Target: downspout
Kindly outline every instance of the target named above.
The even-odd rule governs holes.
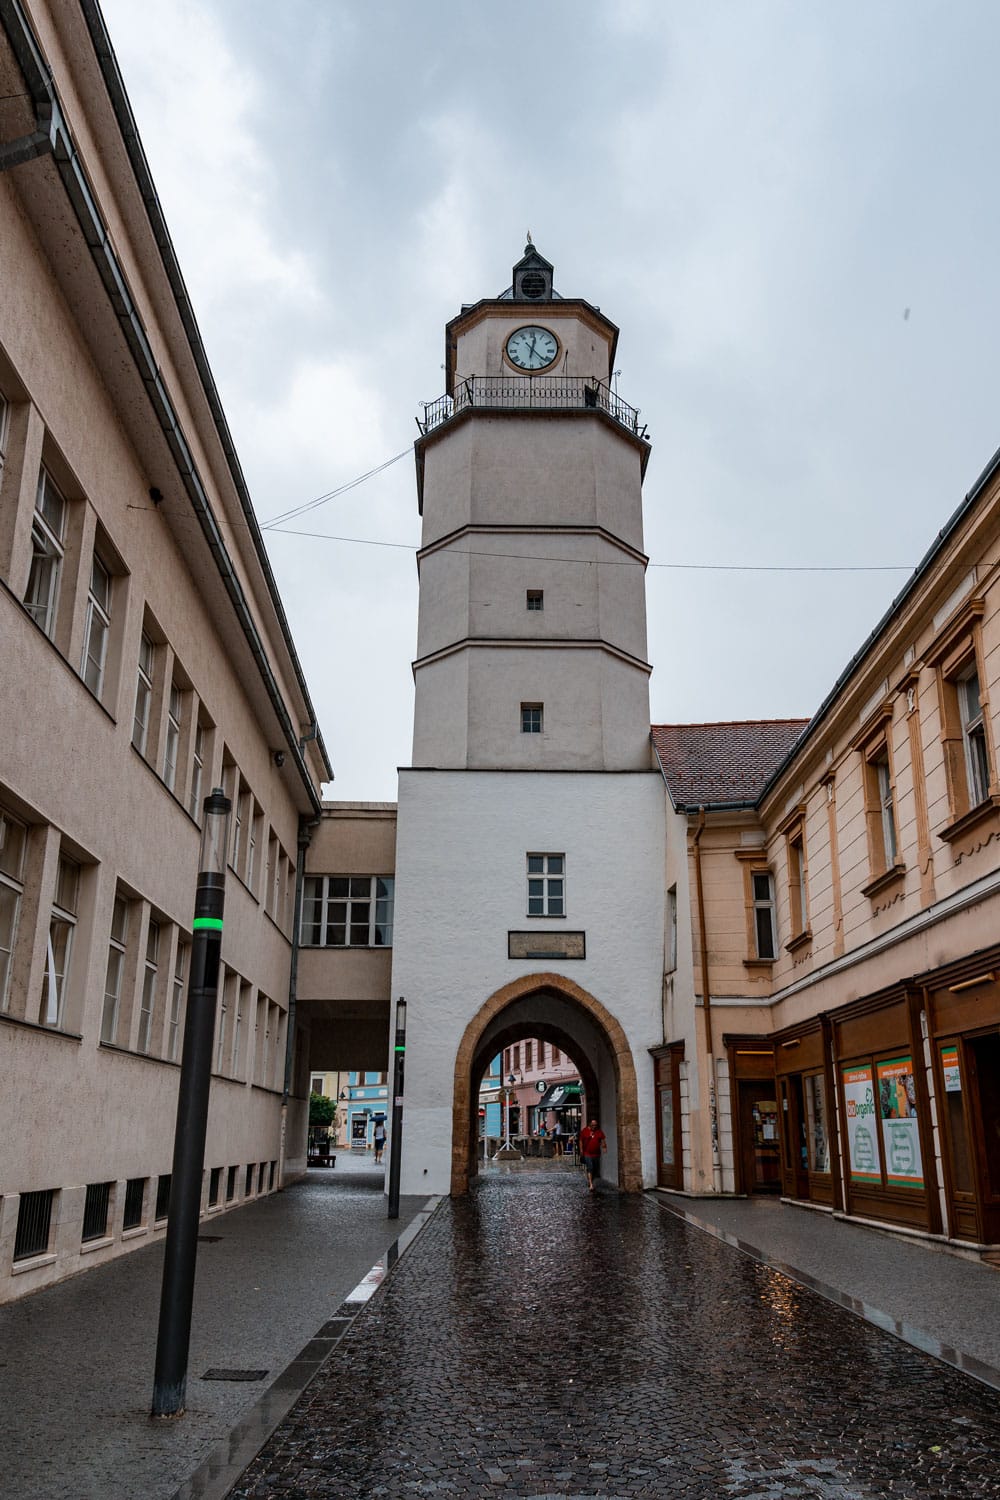
[[[701,964],[701,984],[703,999],[705,1041],[709,1071],[709,1103],[711,1138],[713,1191],[720,1194],[722,1189],[719,1141],[716,1072],[710,999],[707,933],[700,841],[706,824],[705,807],[701,806],[693,839]]]
[[[288,1105],[292,1088],[297,1006],[297,980],[300,939],[302,894],[306,852],[311,842],[312,833],[321,819],[300,817],[297,847],[295,890],[293,908],[293,926],[290,965],[286,1035],[286,1048],[281,1115],[278,1182],[283,1183],[286,1150],[286,1136]]]

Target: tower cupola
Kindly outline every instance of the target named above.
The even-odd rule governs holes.
[[[531,302],[551,301],[554,295],[553,286],[553,265],[541,256],[532,242],[529,234],[523,258],[513,266],[512,277],[513,300]]]

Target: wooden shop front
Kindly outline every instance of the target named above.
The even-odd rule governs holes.
[[[723,1039],[728,1052],[733,1131],[734,1171],[736,1191],[744,1194],[781,1193],[780,1131],[772,1045],[768,1037],[727,1035]]]
[[[940,1204],[935,1171],[929,1095],[920,1022],[923,995],[916,987],[900,985],[832,1012],[829,1018],[840,1127],[839,1146],[847,1213],[933,1232],[941,1232]]]
[[[1000,948],[990,948],[929,975],[921,976],[931,1037],[934,1073],[949,1235],[985,1245],[1000,1245]]]
[[[838,1208],[842,1207],[839,1176],[835,1171],[836,1132],[834,1121],[834,1085],[829,1021],[820,1017],[774,1034],[773,1041],[781,1142],[782,1195],[798,1200],[814,1202]]]

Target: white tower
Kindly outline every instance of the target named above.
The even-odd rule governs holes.
[[[510,1039],[549,1034],[581,1067],[591,1109],[599,1109],[622,1187],[653,1179],[652,1088],[648,1048],[660,1041],[663,958],[663,793],[650,756],[641,485],[650,447],[636,413],[611,388],[618,329],[593,305],[555,293],[551,266],[529,243],[507,293],[463,308],[446,330],[447,393],[427,408],[416,448],[418,494],[423,523],[412,767],[400,772],[393,990],[407,999],[409,1016],[402,1191],[460,1191],[469,1175],[477,1082],[484,1064]]]

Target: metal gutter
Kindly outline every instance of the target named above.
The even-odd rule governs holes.
[[[0,0],[0,18],[33,96],[40,121],[51,111],[50,147],[53,159],[127,342],[265,686],[315,813],[321,813],[322,804],[306,765],[300,740],[301,729],[292,722],[181,426],[157,366],[154,355],[70,133],[62,115],[51,76],[20,0]],[[106,62],[95,38],[95,49],[107,83],[109,74],[116,79],[126,120],[122,116],[110,82],[108,91],[135,171],[131,134],[142,161],[145,185],[137,170],[137,179],[177,302],[192,348],[220,436],[245,516],[279,620],[304,699],[315,724],[313,709],[235,453],[151,181],[100,11],[91,0],[78,0],[89,27],[105,40]],[[317,730],[320,753],[332,779],[332,768]]]
[[[902,609],[931,566],[979,500],[988,483],[1000,472],[1000,449],[998,449],[937,536],[902,589],[896,596],[863,645],[851,659],[785,758],[769,778],[753,806],[758,807],[827,716],[844,688],[874,647],[878,639]]]

